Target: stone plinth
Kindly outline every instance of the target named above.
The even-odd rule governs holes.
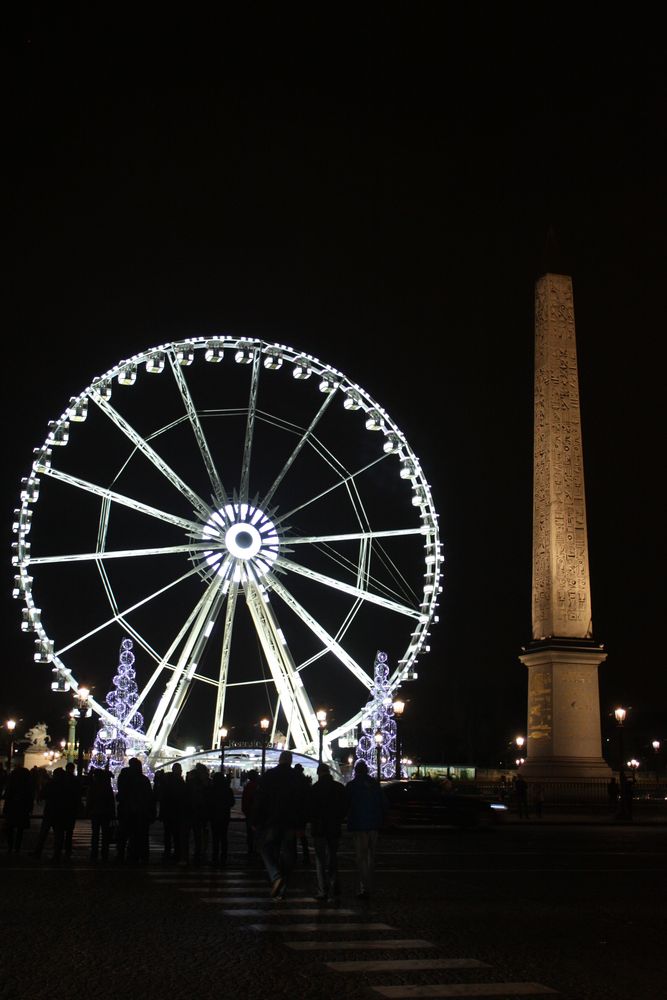
[[[528,711],[527,758],[520,771],[528,779],[575,780],[610,777],[612,772],[601,755],[601,739],[598,676],[598,667],[607,657],[603,649],[592,642],[551,639],[532,643],[520,658],[528,670]]]

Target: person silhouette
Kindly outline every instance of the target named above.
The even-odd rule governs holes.
[[[358,898],[367,899],[371,893],[375,859],[379,834],[385,820],[387,809],[387,803],[379,782],[370,776],[366,762],[360,759],[356,763],[354,769],[354,778],[346,785],[347,809],[347,827],[353,838],[359,882]]]

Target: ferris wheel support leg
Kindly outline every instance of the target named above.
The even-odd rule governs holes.
[[[238,593],[238,583],[233,582],[230,586],[227,598],[219,677],[212,741],[212,747],[219,750],[221,741],[221,730],[223,726],[227,683],[231,646],[232,633]]]
[[[318,726],[315,714],[287,645],[284,640],[271,605],[265,600],[262,592],[256,586],[249,584],[245,589],[247,603],[259,638],[263,648],[277,689],[280,695],[282,706],[294,735],[294,745],[300,749],[314,750],[318,739]]]
[[[167,686],[154,720],[147,735],[152,738],[153,753],[159,752],[164,745],[175,722],[193,679],[197,664],[210,633],[210,622],[215,620],[225,597],[225,590],[220,579],[216,576],[206,592],[203,604],[181,654],[175,671]]]

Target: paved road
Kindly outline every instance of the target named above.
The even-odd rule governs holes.
[[[231,862],[223,872],[161,867],[157,841],[148,868],[136,869],[110,864],[93,867],[86,858],[87,823],[78,823],[74,857],[66,866],[3,854],[0,875],[5,916],[0,996],[36,1000],[136,997],[205,1000],[238,994],[243,1000],[279,996],[308,1000],[430,996],[555,996],[567,1000],[660,1000],[667,995],[665,900],[667,896],[667,828],[664,824],[617,826],[585,823],[509,823],[504,829],[465,834],[450,830],[397,831],[382,837],[375,892],[367,904],[356,900],[351,846],[346,836],[340,848],[343,894],[338,908],[318,906],[312,898],[313,872],[300,864],[285,903],[272,903],[259,859],[246,860],[240,824],[233,824]]]

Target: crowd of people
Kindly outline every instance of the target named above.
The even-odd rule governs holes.
[[[36,803],[42,805],[40,825],[31,855],[40,859],[49,843],[51,864],[70,859],[76,820],[90,821],[90,860],[140,866],[148,864],[151,824],[159,822],[162,828],[162,862],[167,865],[224,867],[228,857],[228,830],[236,798],[229,775],[219,771],[213,773],[200,761],[184,776],[180,762],[174,762],[169,770],[157,770],[152,783],[138,758],[131,758],[118,775],[114,788],[110,770],[92,768],[79,779],[73,762],[52,772],[16,766],[4,779],[3,825],[8,853],[20,854]],[[336,902],[339,892],[337,854],[344,821],[352,837],[357,865],[359,899],[370,896],[378,835],[386,818],[386,801],[379,782],[371,776],[365,763],[357,760],[353,778],[346,786],[334,779],[328,764],[320,763],[314,783],[299,764],[294,765],[291,751],[282,751],[277,765],[261,775],[251,769],[245,776],[240,805],[244,821],[247,857],[259,854],[265,867],[272,899],[283,900],[301,849],[304,864],[310,864],[310,839],[315,860],[316,898],[323,902]]]
[[[352,834],[358,873],[358,897],[365,899],[370,896],[378,835],[386,817],[386,801],[379,782],[370,776],[365,762],[359,759],[355,765],[354,778],[345,786],[335,781],[327,764],[321,762],[317,770],[317,781],[311,784],[297,764],[294,768],[292,753],[285,749],[280,755],[277,766],[267,771],[258,784],[253,799],[251,826],[257,837],[260,852],[271,886],[271,896],[278,901],[285,898],[291,876],[296,864],[299,846],[303,842],[307,827],[312,838],[317,882],[316,899],[325,902],[336,902],[339,892],[337,856],[343,821],[347,818],[347,829]]]
[[[40,768],[14,767],[4,781],[3,822],[8,853],[20,853],[36,805],[41,806],[41,819],[32,856],[40,858],[49,841],[52,849],[49,860],[55,863],[71,858],[73,832],[77,820],[90,820],[90,858],[94,861],[108,861],[113,843],[117,863],[148,864],[150,825],[159,820],[163,826],[164,862],[199,865],[206,862],[214,866],[223,865],[227,858],[227,829],[235,799],[228,776],[218,773],[211,776],[207,768],[199,762],[184,778],[177,762],[167,774],[159,770],[151,783],[138,758],[131,758],[118,775],[115,789],[110,770],[92,768],[79,779],[73,762],[56,768],[50,773]]]

